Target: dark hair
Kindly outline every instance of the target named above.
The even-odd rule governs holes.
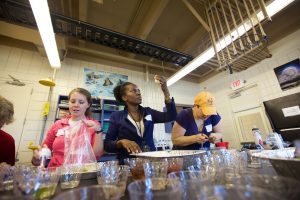
[[[122,100],[122,95],[123,97],[126,93],[126,86],[128,85],[132,85],[130,84],[134,85],[134,84],[130,82],[126,82],[122,84],[117,86],[113,89],[113,91],[115,98],[118,102],[125,103],[123,99]]]
[[[89,105],[90,105],[87,109],[85,113],[86,116],[90,116],[91,114],[90,107],[92,104],[92,98],[91,93],[87,90],[83,88],[76,88],[74,89],[69,93],[68,98],[70,101],[70,96],[74,93],[76,92],[81,94],[85,96]]]
[[[14,116],[14,108],[12,103],[6,99],[4,97],[0,96],[0,129],[4,124],[8,124],[14,121],[13,114]]]

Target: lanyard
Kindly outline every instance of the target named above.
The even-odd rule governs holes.
[[[140,112],[139,113],[139,117],[136,122],[136,120],[135,120],[132,114],[128,111],[128,113],[130,117],[134,122],[138,131],[138,133],[142,138],[143,136],[142,131],[142,127],[141,122],[142,118]]]

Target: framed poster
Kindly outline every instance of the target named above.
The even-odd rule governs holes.
[[[282,90],[286,90],[300,85],[300,62],[299,58],[280,66],[276,68],[274,68],[274,71],[275,73],[279,83]]]
[[[93,97],[114,97],[113,92],[114,87],[128,81],[128,76],[119,74],[100,71],[92,70],[94,69],[84,68],[84,81],[85,89],[86,89],[91,93]]]

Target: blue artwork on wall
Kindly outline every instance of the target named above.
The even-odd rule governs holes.
[[[278,67],[274,69],[275,73],[279,83],[282,90],[286,90],[300,85],[300,62],[299,58],[292,61]]]
[[[102,97],[100,98],[114,97],[113,92],[114,87],[128,81],[128,76],[119,74],[100,71],[92,70],[94,69],[84,68],[84,81],[85,89],[86,89],[91,93],[93,97]]]

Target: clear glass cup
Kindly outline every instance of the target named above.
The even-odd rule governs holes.
[[[145,174],[143,164],[148,161],[148,160],[140,158],[126,158],[128,159],[124,159],[125,164],[129,166],[132,176],[133,179],[136,180],[140,180],[145,179]]]
[[[16,165],[15,171],[13,183],[14,183],[13,189],[15,197],[16,196],[33,196],[35,192],[39,189],[40,185],[40,178],[41,174],[38,172],[40,172],[38,168],[27,165],[18,165],[17,167]]]
[[[97,170],[97,180],[99,185],[115,185],[118,181],[118,165],[114,165],[106,164],[104,163],[101,168]]]
[[[52,168],[40,169],[40,173],[38,181],[40,185],[38,190],[36,192],[35,190],[34,196],[38,199],[45,199],[49,198],[54,195],[60,176],[61,172],[61,168],[59,167],[57,168]]]
[[[144,167],[145,177],[148,178],[167,178],[168,161],[150,161],[149,162],[145,162],[143,166]]]
[[[13,179],[15,171],[15,167],[13,166],[11,166],[5,163],[1,163],[0,166],[0,193],[7,193],[12,192],[13,188]]]
[[[300,191],[298,187],[296,186],[300,186],[300,181],[291,178],[279,176],[275,176],[259,174],[242,174],[244,175],[237,176],[233,178],[232,179],[233,185],[240,185],[248,187],[252,187],[259,188],[267,190],[272,193],[276,193],[277,194],[284,197],[284,199],[294,200],[299,199],[300,199]]]
[[[168,172],[168,174],[173,172],[177,172],[181,170],[182,170],[183,166],[183,158],[181,157],[174,157],[172,158],[167,158],[168,166],[167,174]]]
[[[181,189],[179,184],[176,184],[179,182],[174,182],[172,183],[168,181],[164,182],[166,183],[160,187],[157,186],[159,180],[155,179],[146,179],[144,180],[138,180],[131,183],[128,186],[129,195],[131,200],[139,200],[143,199],[150,200],[167,200],[165,199],[180,200],[181,198]]]
[[[150,182],[154,184],[151,186],[153,190],[159,190],[162,188],[166,187],[167,181],[167,174],[168,164],[166,160],[162,161],[151,161],[144,163],[144,167],[145,175],[146,179],[151,179],[152,181]]]
[[[121,196],[124,196],[125,194],[127,183],[128,177],[130,172],[129,170],[129,166],[125,165],[119,165],[118,168],[118,181],[117,186],[119,189],[121,193]]]
[[[179,182],[182,192],[182,199],[186,199],[188,200],[193,199],[197,199],[197,195],[199,195],[199,189],[204,185],[211,185],[211,176],[204,173],[205,172],[197,171],[178,171],[180,172],[175,172],[168,174],[168,182],[171,183],[175,183]]]
[[[121,196],[124,196],[125,194],[128,176],[130,171],[129,170],[129,166],[125,165],[115,165],[103,164],[97,171],[97,180],[99,185],[113,185],[117,187],[121,194]]]
[[[83,169],[82,165],[65,165],[61,167],[61,174],[60,178],[61,188],[64,189],[74,188],[78,186],[80,182],[81,177],[83,170]]]
[[[65,200],[63,199],[69,200],[67,199],[76,200],[83,200],[81,199],[88,200],[116,200],[120,199],[121,195],[120,191],[118,190],[117,186],[111,185],[93,185],[95,186],[82,187],[66,191],[59,194],[54,197],[53,200]]]
[[[277,195],[276,192],[271,192],[263,189],[257,188],[238,186],[231,187],[227,187],[223,185],[203,185],[203,186],[199,188],[199,192],[197,196],[197,199],[206,200],[210,200],[214,199],[219,200],[230,200],[234,199],[245,200],[253,200],[268,199],[277,200],[281,199],[285,199],[284,197],[280,196]]]

